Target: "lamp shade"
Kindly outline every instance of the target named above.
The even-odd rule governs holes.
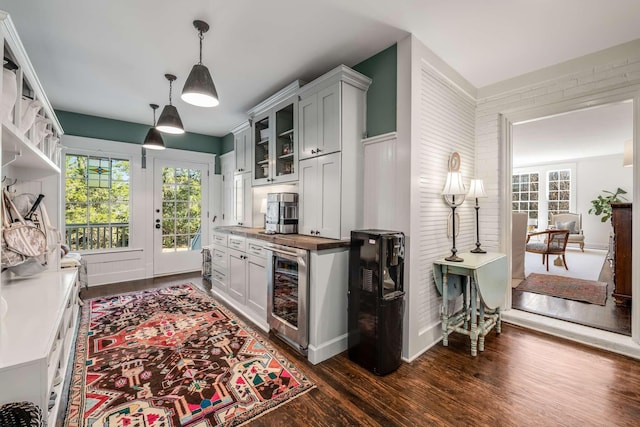
[[[181,96],[182,100],[190,104],[201,107],[214,107],[219,105],[219,98],[213,80],[207,67],[201,64],[195,64],[192,69],[185,83]]]
[[[633,165],[633,140],[629,140],[625,142],[624,147],[623,166],[626,167],[632,167]]]
[[[442,191],[442,195],[462,195],[466,194],[466,190],[463,183],[462,178],[462,174],[459,172],[448,172],[445,185]]]
[[[483,180],[481,179],[472,179],[470,183],[470,188],[468,193],[467,196],[473,198],[485,198],[488,196],[487,195],[484,189]]]
[[[148,132],[145,138],[143,145],[144,148],[158,150],[162,150],[166,148],[160,132],[154,127],[151,127]]]
[[[176,134],[183,134],[185,131],[181,119],[175,106],[169,104],[164,106],[163,110],[158,120],[156,128],[160,131],[165,133]]]

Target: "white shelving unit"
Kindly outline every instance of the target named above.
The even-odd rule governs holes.
[[[55,250],[49,255],[47,270],[41,274],[27,278],[20,278],[7,271],[0,274],[0,404],[21,401],[33,402],[40,407],[48,425],[53,426],[59,413],[62,388],[69,364],[79,311],[77,268],[60,270],[59,251]],[[13,111],[2,113],[0,140],[1,151],[0,174],[5,181],[3,187],[10,183],[17,192],[40,193],[45,194],[44,202],[53,226],[62,229],[61,208],[61,146],[57,141],[63,132],[25,51],[9,15],[0,10],[0,43],[4,56],[17,66],[15,73],[17,92]],[[37,138],[35,127],[22,122],[23,102],[38,101],[37,114],[43,118],[50,138]],[[0,94],[3,94],[3,80],[0,78]],[[50,399],[54,391],[57,398]]]

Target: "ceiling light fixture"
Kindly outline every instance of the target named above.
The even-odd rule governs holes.
[[[173,134],[183,134],[185,131],[176,107],[172,105],[172,82],[176,80],[176,76],[171,74],[165,74],[165,78],[169,81],[170,85],[169,94],[169,104],[164,106],[163,110],[158,120],[156,128],[161,132]]]
[[[144,148],[158,150],[162,150],[166,148],[160,132],[156,128],[156,120],[155,111],[160,107],[156,104],[148,104],[153,110],[153,126],[149,130],[145,138],[143,145]]]
[[[200,42],[199,57],[199,63],[194,65],[184,85],[181,97],[183,101],[196,106],[203,107],[214,107],[219,105],[219,97],[210,73],[207,67],[202,64],[202,50],[203,34],[207,32],[210,27],[206,22],[196,19],[193,23],[194,27],[198,30]]]

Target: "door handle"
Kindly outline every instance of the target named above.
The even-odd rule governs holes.
[[[155,228],[158,229],[162,228],[161,227],[161,224],[157,223],[156,225],[155,223]]]

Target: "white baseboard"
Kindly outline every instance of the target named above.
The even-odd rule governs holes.
[[[402,360],[409,363],[416,359],[435,345],[442,340],[442,323],[439,322],[428,327],[424,328],[419,332],[418,337],[414,342],[417,349],[413,351],[411,355],[403,355]]]
[[[308,360],[313,364],[317,364],[334,356],[339,354],[348,348],[348,334],[344,334],[340,336],[325,342],[318,346],[309,345],[308,350]]]

